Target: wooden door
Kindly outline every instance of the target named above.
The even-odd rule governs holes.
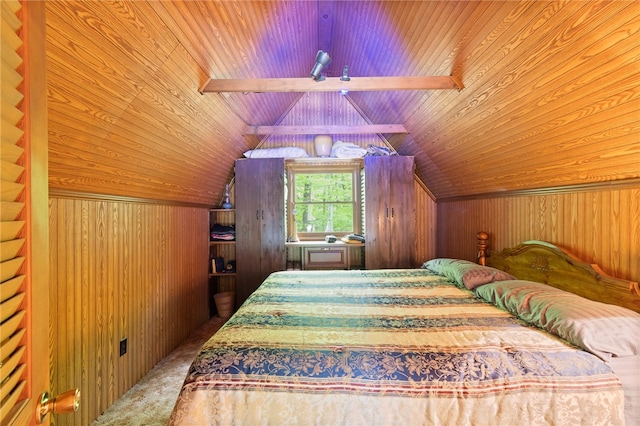
[[[388,226],[387,230],[389,246],[389,268],[415,268],[414,262],[415,244],[415,203],[414,180],[414,158],[409,156],[391,156],[389,160],[389,200],[390,209],[388,213]]]
[[[6,289],[12,283],[20,283],[14,294],[21,295],[22,300],[17,309],[2,325],[3,336],[10,331],[6,324],[14,320],[17,324],[17,330],[9,335],[9,343],[15,338],[16,346],[2,342],[0,360],[4,367],[11,365],[10,373],[0,379],[3,384],[2,391],[9,394],[0,407],[2,425],[36,424],[36,407],[43,392],[49,390],[49,347],[48,342],[49,322],[48,271],[49,259],[48,223],[47,137],[45,54],[45,15],[44,2],[2,1],[2,49],[10,47],[14,52],[2,51],[2,88],[1,95],[3,124],[1,129],[2,179],[2,198],[0,202],[2,218],[2,279],[3,299],[7,294]],[[6,304],[2,303],[0,310],[9,315]],[[19,354],[17,366],[9,361]],[[17,248],[9,253],[5,249],[8,245]],[[10,296],[4,301],[10,304],[14,296]],[[43,422],[48,425],[48,415]]]
[[[236,226],[236,262],[237,266],[236,293],[236,303],[238,308],[247,298],[273,270],[284,270],[286,262],[284,248],[285,237],[284,226],[284,160],[280,158],[272,159],[243,159],[236,161],[235,174]]]
[[[238,308],[255,289],[253,284],[258,281],[260,276],[260,199],[259,172],[256,168],[258,160],[250,160],[242,159],[235,162],[235,192],[236,214],[236,308]]]
[[[405,268],[414,267],[415,237],[415,200],[413,178],[414,157],[398,156],[365,157],[365,206],[366,210],[365,227],[366,232],[365,249],[365,263],[367,269],[392,268]]]
[[[389,157],[370,156],[365,158],[365,233],[365,265],[366,269],[376,269],[386,267],[390,235],[386,232],[387,224],[387,212],[389,208],[389,181],[388,177]]]
[[[260,179],[262,183],[261,196],[261,231],[260,235],[261,245],[260,279],[258,285],[272,272],[286,269],[286,262],[285,243],[286,239],[284,223],[285,219],[284,200],[284,159],[277,158],[261,161],[260,172]]]

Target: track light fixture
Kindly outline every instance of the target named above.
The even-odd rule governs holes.
[[[325,79],[321,72],[325,66],[326,67],[331,61],[329,54],[319,49],[316,56],[316,62],[312,69],[310,74],[313,79],[317,81],[321,81]]]
[[[343,69],[343,72],[341,77],[340,78],[341,81],[346,82],[350,81],[350,77],[348,75],[348,65],[345,65]],[[348,94],[349,90],[345,88],[341,88],[343,89],[340,89],[340,94],[343,95],[343,96]]]
[[[350,81],[350,79],[348,75],[348,65],[345,65],[343,71],[342,75],[340,79],[342,81]]]

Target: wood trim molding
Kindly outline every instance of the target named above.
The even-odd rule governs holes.
[[[425,184],[422,180],[418,175],[414,173],[414,180],[433,202],[437,201],[436,197],[435,196]]]
[[[81,199],[99,201],[121,202],[141,204],[152,204],[172,206],[179,206],[211,209],[215,207],[208,205],[195,203],[175,201],[169,200],[149,199],[116,195],[85,192],[61,189],[49,188],[49,198],[72,199]]]
[[[535,196],[579,192],[618,189],[636,188],[640,187],[640,178],[625,179],[603,182],[590,183],[551,187],[509,191],[469,195],[452,197],[439,198],[435,201],[440,202],[463,201],[479,199],[511,197],[526,196]]]
[[[255,92],[259,93],[266,92],[309,92],[374,91],[421,90],[432,90],[451,89],[462,90],[464,86],[460,80],[451,76],[430,76],[426,77],[414,76],[389,76],[385,77],[351,77],[349,81],[344,81],[337,77],[328,77],[321,81],[316,81],[310,78],[266,78],[244,79],[208,79],[199,91],[201,94],[213,92]]]
[[[302,126],[247,126],[244,135],[297,135],[320,134],[383,134],[400,133],[405,134],[409,133],[403,124],[371,124],[369,125],[350,126],[338,125]]]

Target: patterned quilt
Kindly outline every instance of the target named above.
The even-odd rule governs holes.
[[[619,379],[596,357],[523,322],[425,269],[333,271],[290,271],[273,273],[216,334],[204,345],[191,366],[171,416],[170,424],[207,425],[211,424],[336,425],[548,425],[624,425],[623,394]]]

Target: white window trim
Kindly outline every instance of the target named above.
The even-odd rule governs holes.
[[[293,182],[295,182],[294,173],[339,173],[337,172],[352,173],[353,178],[352,193],[353,204],[354,224],[354,232],[362,232],[363,226],[362,220],[364,205],[363,201],[364,199],[362,179],[364,163],[362,159],[309,158],[310,159],[290,159],[285,161],[285,167],[287,176],[286,183],[287,181],[286,221],[288,233],[288,238],[292,241],[316,241],[324,239],[325,233],[310,233],[294,232],[295,226],[293,215],[291,213],[294,209],[294,188]],[[332,234],[339,238],[350,232],[337,232]]]

